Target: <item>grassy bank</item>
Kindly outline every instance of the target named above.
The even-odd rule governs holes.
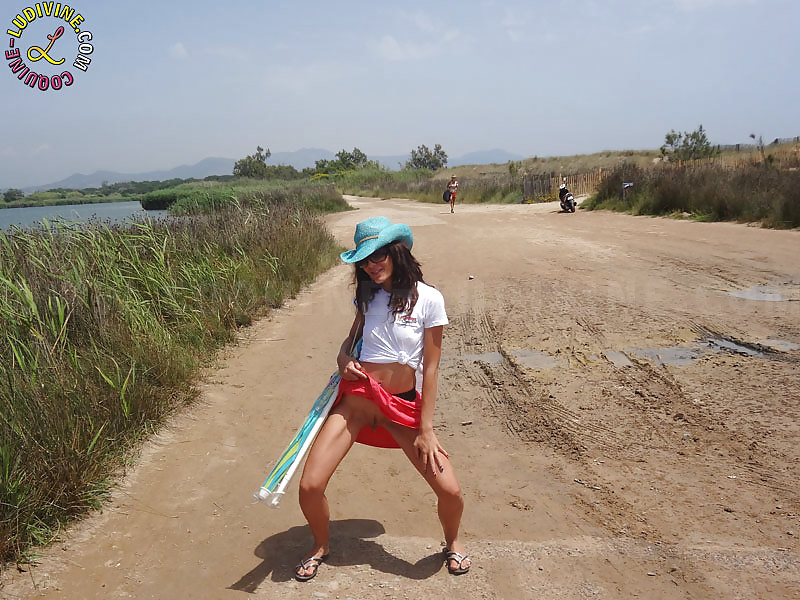
[[[111,184],[104,183],[101,187],[89,187],[80,189],[64,188],[53,188],[46,191],[39,191],[28,194],[18,200],[10,202],[0,202],[0,208],[19,208],[81,204],[93,204],[111,202],[136,201],[144,194],[157,190],[173,187],[185,183],[199,181],[195,179],[172,179],[160,181],[152,181],[122,182]],[[232,180],[232,176],[209,176],[206,181]]]
[[[106,196],[85,196],[79,193],[63,197],[58,196],[54,194],[43,192],[36,196],[32,195],[18,201],[6,203],[0,203],[0,209],[39,207],[91,204],[96,204],[114,202],[122,202],[131,201],[131,198],[116,195]]]
[[[418,170],[410,171],[387,171],[379,169],[363,169],[358,171],[340,174],[335,179],[335,185],[342,193],[373,197],[399,197],[408,198],[424,202],[441,203],[447,180],[429,171]],[[475,204],[486,203],[520,203],[522,199],[522,180],[507,173],[493,175],[488,177],[460,178],[459,183],[458,202]]]
[[[140,440],[163,422],[164,417],[194,397],[193,382],[199,369],[241,327],[281,303],[337,260],[338,246],[308,204],[254,193],[251,200],[236,199],[239,209],[223,208],[208,215],[123,226],[66,226],[0,234],[0,510],[0,560],[18,560],[32,544],[46,544],[65,523],[103,501],[113,480]]]
[[[655,150],[602,151],[594,154],[554,157],[534,157],[514,162],[482,165],[469,165],[445,168],[433,173],[426,171],[392,172],[375,169],[367,169],[331,178],[342,193],[376,197],[395,196],[436,203],[442,202],[442,192],[451,175],[455,173],[460,183],[458,201],[466,203],[516,203],[522,201],[523,178],[559,181],[562,176],[577,177],[583,174],[595,174],[602,170],[603,174],[633,169],[638,173],[658,172],[663,166],[659,152]],[[796,143],[771,144],[761,152],[757,146],[744,146],[740,149],[725,149],[713,163],[729,174],[758,161],[787,174],[798,161],[798,147]],[[716,218],[724,214],[736,214],[720,210],[704,210],[702,218]],[[557,200],[557,182],[549,194],[537,195],[540,200]],[[734,199],[730,203],[743,205],[755,200],[755,189],[749,198]],[[621,179],[617,177],[609,185],[619,185],[615,192],[621,191]],[[773,222],[793,220],[778,216]],[[789,207],[781,210],[791,212],[791,201],[787,200]],[[614,194],[607,197],[613,202]],[[737,188],[729,186],[732,192]]]
[[[460,179],[476,179],[508,176],[511,168],[519,175],[523,173],[548,175],[553,174],[557,176],[596,171],[600,169],[612,169],[624,163],[645,167],[652,165],[659,155],[658,150],[624,150],[620,151],[607,151],[595,153],[563,156],[531,157],[509,163],[495,163],[483,165],[468,165],[448,167],[436,173],[435,179],[448,180],[453,173]]]
[[[677,166],[664,165],[656,168],[643,169],[634,165],[624,165],[616,168],[601,184],[596,194],[582,204],[582,208],[615,210],[637,215],[690,216],[698,220],[752,222],[775,228],[792,228],[800,226],[800,164],[791,166],[786,162],[781,170],[762,163],[741,163],[733,168],[719,161],[706,164]],[[622,182],[630,182],[634,185],[622,192]]]
[[[216,182],[200,182],[185,184],[166,189],[158,190],[143,195],[138,199],[145,210],[169,210],[172,215],[188,215],[205,213],[227,207],[251,206],[255,208],[264,207],[277,203],[295,203],[304,206],[314,214],[324,214],[348,209],[348,205],[343,200],[332,183],[325,181],[271,181],[239,179],[233,182],[220,183]]]

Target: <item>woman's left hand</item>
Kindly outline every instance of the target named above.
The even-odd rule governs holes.
[[[430,467],[434,477],[444,470],[444,462],[441,457],[449,458],[449,455],[440,444],[433,430],[427,431],[420,430],[414,442],[414,446],[422,466],[423,473],[427,472]]]

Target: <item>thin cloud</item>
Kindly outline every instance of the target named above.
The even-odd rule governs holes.
[[[415,43],[413,42],[401,42],[391,35],[384,35],[376,42],[370,44],[372,51],[384,60],[393,61],[413,61],[426,60],[431,58],[438,54],[440,50],[440,45],[428,42]]]
[[[513,12],[509,9],[505,9],[505,14],[500,24],[504,27],[523,27],[526,23],[526,19],[517,13]]]
[[[447,22],[443,23],[442,21],[433,17],[429,14],[419,10],[412,12],[400,9],[391,11],[393,21],[400,21],[410,23],[419,31],[426,33],[439,33],[451,24]]]
[[[207,55],[226,59],[230,59],[238,61],[245,61],[252,57],[247,52],[240,48],[229,46],[217,46],[208,48],[204,51]]]
[[[757,0],[674,0],[676,7],[681,10],[689,12],[692,11],[719,7],[723,8],[728,7],[744,5],[751,5],[755,4]]]
[[[636,26],[632,28],[632,33],[639,35],[646,35],[658,31],[655,25],[651,24],[644,24],[642,25]]]
[[[265,85],[269,91],[281,91],[289,93],[305,94],[317,89],[323,88],[327,85],[335,85],[355,75],[357,70],[346,64],[330,61],[294,66],[276,66],[266,70]]]
[[[188,58],[189,54],[182,42],[177,42],[169,48],[169,56],[175,59],[180,60]]]
[[[513,10],[509,8],[505,8],[504,15],[500,22],[500,26],[505,32],[508,39],[513,42],[522,42],[528,37],[526,28],[527,22],[527,18],[517,10]]]
[[[443,54],[447,46],[453,43],[461,35],[456,25],[456,19],[451,16],[434,18],[431,14],[419,10],[415,11],[392,10],[393,20],[400,28],[400,34],[394,33],[387,33],[377,39],[367,42],[368,49],[380,59],[397,62],[402,61],[418,61],[427,60]],[[408,23],[412,27],[403,27],[401,23]]]
[[[428,33],[438,32],[442,29],[441,25],[434,22],[434,21],[429,15],[418,12],[412,16],[412,22],[422,31]]]

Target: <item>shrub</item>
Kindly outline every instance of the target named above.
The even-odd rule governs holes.
[[[595,195],[582,205],[588,209],[603,208],[639,214],[666,215],[687,212],[697,219],[720,221],[758,222],[769,227],[791,228],[800,226],[800,171],[795,166],[780,170],[746,162],[732,167],[719,162],[693,166],[675,166],[665,165],[647,170],[631,165],[623,165],[612,171],[599,187]],[[622,193],[622,182],[633,182],[633,187]]]
[[[272,181],[241,179],[232,183],[224,183],[207,182],[187,184],[148,193],[140,198],[140,203],[145,210],[169,210],[171,214],[178,215],[196,214],[222,210],[231,207],[262,207],[268,204],[278,202],[299,202],[318,214],[347,210],[348,206],[334,186],[325,181],[316,182],[298,181]]]
[[[62,524],[101,502],[115,474],[141,438],[158,426],[165,416],[195,396],[192,382],[198,367],[211,357],[214,350],[232,339],[235,329],[280,304],[336,261],[340,248],[306,203],[273,197],[259,208],[239,210],[229,206],[205,215],[143,222],[126,226],[56,224],[54,228],[0,233],[0,448],[0,561],[18,559],[30,544],[47,543]]]

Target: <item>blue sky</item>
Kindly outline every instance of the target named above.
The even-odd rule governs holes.
[[[0,189],[52,182],[76,172],[88,173],[103,169],[129,173],[170,168],[212,156],[238,158],[253,152],[258,143],[280,152],[315,146],[333,151],[358,147],[370,156],[405,154],[420,144],[441,144],[450,156],[498,147],[527,157],[660,147],[668,130],[691,131],[702,123],[714,143],[746,142],[751,132],[769,139],[800,135],[800,37],[800,2],[793,0],[592,0],[344,2],[173,1],[78,1],[69,6],[85,18],[78,28],[92,34],[91,63],[85,73],[71,66],[80,42],[67,21],[44,16],[32,20],[16,39],[5,30],[18,31],[12,20],[37,2],[10,0],[0,10],[3,50],[8,51],[12,37],[31,70],[54,75],[69,67],[74,84],[44,91],[29,88],[10,70],[11,58],[0,72],[3,123],[0,132]],[[51,59],[67,58],[60,68],[24,57],[29,46],[44,48],[60,24],[66,32],[52,44]]]

